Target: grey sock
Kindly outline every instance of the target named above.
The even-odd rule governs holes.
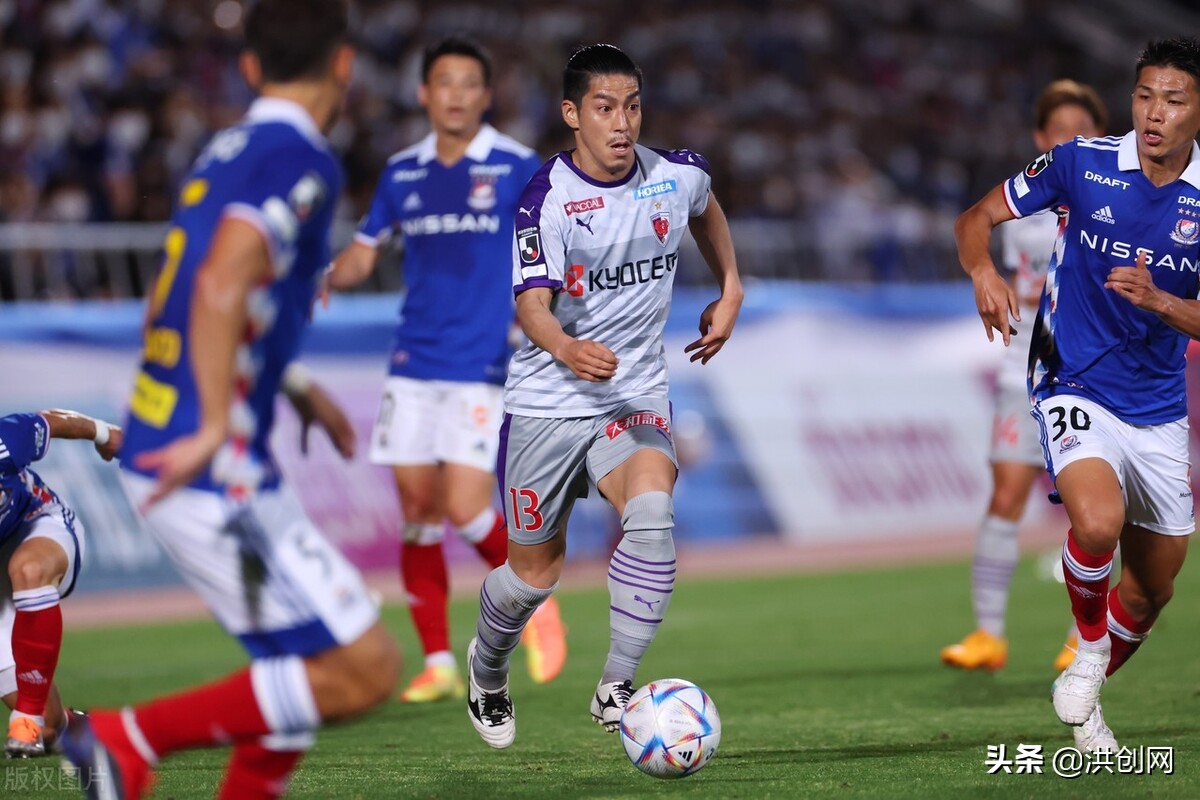
[[[477,684],[485,690],[494,691],[504,686],[507,680],[509,658],[519,641],[527,621],[540,604],[551,595],[557,585],[548,589],[537,589],[522,581],[506,562],[487,575],[482,587],[480,597],[480,611],[477,623],[477,639],[473,673]]]
[[[676,567],[674,544],[671,535],[673,527],[673,502],[670,494],[663,492],[647,492],[628,499],[622,519],[624,534],[611,559],[608,580],[610,595],[610,650],[603,671],[602,682],[634,681],[637,668],[664,618],[673,589]]]

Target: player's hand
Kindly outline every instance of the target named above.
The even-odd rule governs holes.
[[[95,444],[95,449],[104,461],[110,461],[117,456],[123,442],[123,429],[118,426],[109,424],[108,428],[109,432],[109,437],[105,445]]]
[[[701,314],[699,325],[700,338],[685,346],[684,353],[693,353],[689,359],[692,363],[698,360],[704,365],[720,351],[731,335],[739,313],[741,304],[741,296],[723,296],[708,305]]]
[[[1000,333],[1005,346],[1009,345],[1012,337],[1016,332],[1010,321],[1010,317],[1020,322],[1020,314],[1016,295],[1008,283],[992,268],[980,271],[973,279],[976,306],[989,341],[994,341],[994,331]]]
[[[600,382],[609,380],[614,376],[618,365],[618,359],[611,350],[599,342],[588,340],[579,340],[570,338],[560,349],[556,356],[561,361],[578,377],[588,382]]]
[[[143,504],[140,510],[144,511],[173,491],[193,481],[213,459],[223,440],[223,436],[208,433],[203,427],[198,433],[177,439],[168,445],[157,450],[144,452],[135,457],[134,466],[138,469],[153,473],[157,480],[154,488]]]
[[[336,450],[347,462],[354,457],[356,449],[356,433],[349,419],[342,409],[319,384],[311,382],[302,394],[288,395],[301,420],[300,448],[303,454],[308,455],[308,438],[310,427],[315,424],[325,431]]]
[[[1161,311],[1163,293],[1155,286],[1151,274],[1146,265],[1147,257],[1145,252],[1140,252],[1134,266],[1119,266],[1112,269],[1106,279],[1105,288],[1112,290],[1126,299],[1138,308],[1153,312]]]

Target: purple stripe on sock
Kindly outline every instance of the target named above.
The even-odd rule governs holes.
[[[651,578],[641,574],[627,572],[610,565],[609,576],[615,579],[618,575],[623,577],[646,582],[652,584],[657,584],[668,588],[674,585],[674,578],[664,579]]]
[[[511,635],[516,633],[520,628],[504,622],[498,619],[485,607],[481,607],[480,611],[483,621],[494,630],[502,634]]]
[[[648,569],[643,566],[631,562],[618,552],[614,552],[610,563],[617,563],[629,569],[638,570],[651,574],[668,575],[674,575],[676,572],[676,568],[672,567],[668,569],[660,570],[656,570]]]
[[[517,618],[509,615],[502,612],[490,597],[485,584],[481,589],[481,608],[486,605],[492,612],[495,615],[499,618],[506,621],[510,625],[519,625],[521,621]]]
[[[621,614],[637,621],[653,624],[657,624],[662,622],[662,618],[654,619],[644,618],[633,614],[617,607],[610,605],[610,610]]]
[[[610,572],[608,578],[623,585],[655,592],[662,594],[672,594],[673,588],[662,589],[664,588],[623,580],[615,576]]]
[[[621,550],[618,546],[613,553],[622,555],[621,556],[640,563],[656,566],[673,566],[676,564],[676,560],[672,559],[668,561],[651,561],[635,557],[628,554]]]

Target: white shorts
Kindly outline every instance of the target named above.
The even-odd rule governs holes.
[[[1046,465],[1054,477],[1070,464],[1083,458],[1099,458],[1111,465],[1120,482],[1126,505],[1126,522],[1163,535],[1188,535],[1194,531],[1194,510],[1190,476],[1188,423],[1186,418],[1158,425],[1136,426],[1123,421],[1098,404],[1082,397],[1060,395],[1039,401],[1032,414],[1039,424]]]
[[[247,504],[236,505],[214,493],[187,488],[176,490],[150,508],[143,519],[186,582],[199,593],[220,624],[240,641],[252,658],[286,655],[310,656],[336,646],[352,643],[377,621],[380,615],[357,570],[329,543],[308,518],[292,490],[284,485],[277,490],[263,492]],[[154,486],[151,479],[121,469],[121,480],[133,507],[139,508]]]
[[[21,543],[31,538],[47,538],[59,544],[67,554],[68,570],[59,587],[60,597],[68,596],[76,585],[85,549],[84,529],[70,509],[58,503],[51,503],[43,507],[43,513],[23,525],[22,529],[7,539],[0,548],[0,697],[16,691],[15,662],[12,654],[11,643],[15,612],[11,599],[12,593],[7,567],[12,554]]]
[[[489,473],[495,472],[499,430],[503,409],[503,387],[486,383],[422,380],[393,376],[386,380],[378,417],[371,436],[369,458],[372,463],[395,466],[411,466],[449,462],[473,467]]]
[[[1038,424],[1031,418],[1028,394],[1024,387],[999,386],[996,391],[996,401],[989,458],[990,463],[1002,463],[1006,462],[1026,464],[1043,467],[1045,463]]]

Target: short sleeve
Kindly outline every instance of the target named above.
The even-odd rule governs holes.
[[[520,198],[514,224],[515,230],[513,264],[513,287],[515,295],[532,288],[545,287],[557,291],[563,286],[566,256],[565,215],[560,208],[546,202],[551,190],[549,175],[553,160],[536,173],[526,186]]]
[[[1069,204],[1067,196],[1067,177],[1070,173],[1069,167],[1074,160],[1076,144],[1072,142],[1055,146],[1051,151],[1040,156],[1004,183],[1004,198],[1011,212],[1018,218],[1024,217],[1064,203]]]
[[[50,434],[48,422],[40,414],[30,413],[21,413],[0,418],[0,474],[11,474],[19,472],[45,456],[49,446]]]
[[[388,189],[391,183],[387,178],[389,173],[385,172],[376,189],[370,208],[361,221],[355,235],[355,240],[361,243],[373,246],[383,243],[390,239],[397,220],[390,199]]]

